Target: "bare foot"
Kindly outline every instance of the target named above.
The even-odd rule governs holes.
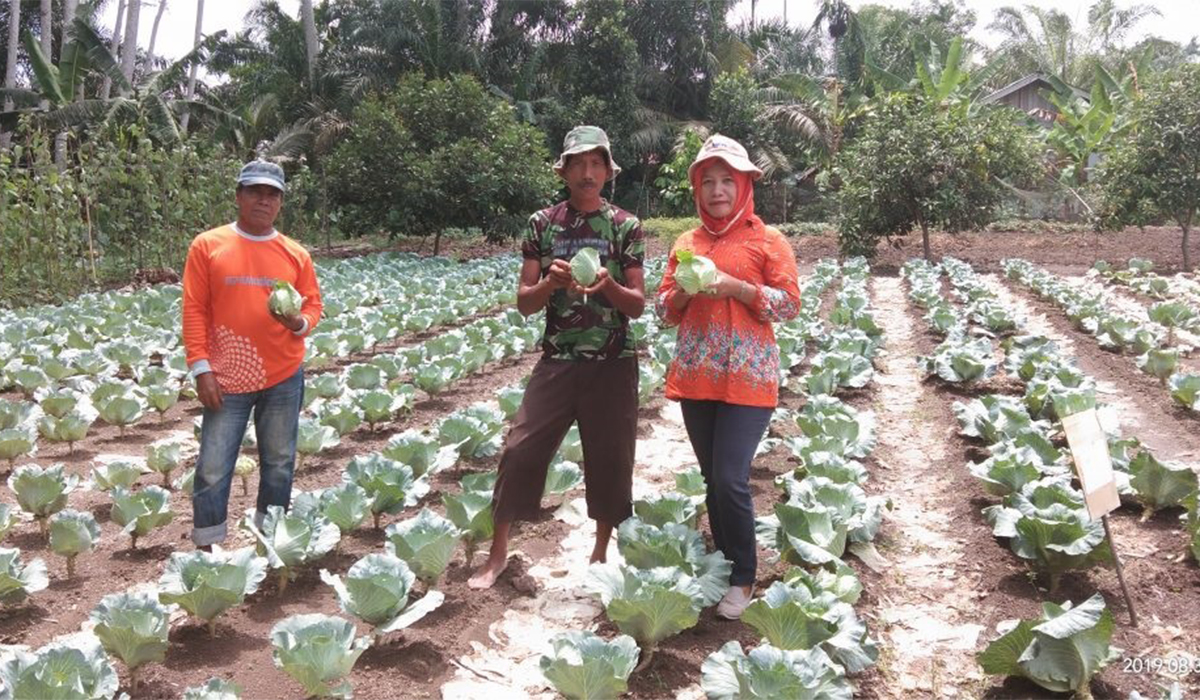
[[[596,553],[594,551],[590,558],[589,562],[590,564],[599,563],[606,563],[606,552]]]
[[[493,562],[490,558],[468,581],[468,587],[472,589],[487,589],[492,587],[501,574],[505,571],[508,562],[507,557],[499,562]]]

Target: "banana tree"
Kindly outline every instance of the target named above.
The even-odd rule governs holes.
[[[25,105],[34,99],[46,99],[50,104],[46,110],[37,112],[42,120],[54,128],[82,126],[106,128],[115,124],[142,119],[148,124],[150,136],[160,143],[178,143],[182,139],[176,116],[185,102],[172,97],[175,89],[186,82],[188,70],[195,63],[203,63],[225,36],[224,30],[209,36],[196,49],[158,72],[149,74],[134,85],[122,72],[121,67],[105,41],[89,22],[77,17],[72,26],[74,37],[56,67],[43,53],[35,49],[31,37],[25,36],[33,63],[37,90],[5,92],[15,100]],[[75,100],[76,93],[90,74],[110,79],[117,87],[117,97]]]

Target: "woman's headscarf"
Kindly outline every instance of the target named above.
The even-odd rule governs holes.
[[[751,162],[744,147],[737,141],[716,133],[705,142],[688,170],[697,211],[706,230],[714,236],[722,236],[737,222],[754,217],[753,182],[762,175],[762,171]],[[700,182],[704,171],[714,160],[720,160],[729,168],[736,184],[737,192],[732,209],[727,216],[718,218],[708,213],[702,205]]]

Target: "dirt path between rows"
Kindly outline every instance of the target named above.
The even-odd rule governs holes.
[[[890,496],[894,505],[885,528],[881,549],[890,562],[876,588],[879,643],[883,650],[880,671],[885,681],[878,690],[883,698],[954,697],[977,685],[982,675],[972,656],[983,628],[978,622],[979,575],[965,567],[964,543],[947,501],[963,497],[951,491],[951,482],[941,478],[939,468],[960,468],[947,454],[944,424],[931,419],[942,401],[922,386],[922,375],[914,360],[919,353],[901,279],[894,277],[877,277],[872,279],[873,309],[887,341],[882,370],[875,375],[878,388],[878,425],[877,468],[871,475],[873,491]]]

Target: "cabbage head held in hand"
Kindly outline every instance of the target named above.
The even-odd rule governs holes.
[[[584,287],[588,287],[594,284],[598,277],[601,265],[599,253],[594,247],[584,247],[577,252],[570,262],[572,275],[576,282]],[[588,295],[584,294],[584,302],[586,303]]]
[[[676,253],[678,263],[674,275],[675,282],[690,296],[706,290],[716,282],[717,276],[717,268],[711,260],[687,250],[681,250]]]
[[[286,317],[299,316],[303,299],[297,290],[289,283],[285,281],[277,281],[273,290],[268,298],[268,310],[275,314]]]
[[[577,252],[570,262],[573,278],[581,285],[586,287],[595,283],[601,266],[599,252],[593,247],[584,247]]]

